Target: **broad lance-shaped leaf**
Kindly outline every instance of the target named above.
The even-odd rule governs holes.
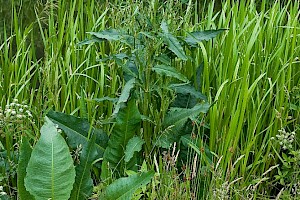
[[[105,30],[98,32],[87,32],[91,35],[101,40],[102,39],[110,41],[119,41],[129,45],[133,45],[134,44],[133,40],[134,42],[133,36],[131,36],[127,34],[122,32],[122,31],[114,29],[107,29],[109,30]]]
[[[153,67],[152,70],[161,75],[164,75],[170,77],[176,78],[184,82],[189,82],[188,78],[184,76],[184,75],[180,73],[173,67],[165,65],[157,65]]]
[[[104,39],[110,41],[117,41],[121,39],[122,39],[122,35],[123,35],[119,30],[113,29],[108,29],[110,30],[105,30],[98,32],[86,32],[93,36],[100,39]]]
[[[33,150],[26,170],[27,172],[25,179],[25,187],[36,199],[43,200],[53,199],[54,200],[68,200],[75,180],[75,168],[73,164],[73,160],[69,152],[69,148],[64,139],[58,132],[54,124],[46,117],[45,123],[41,129],[41,136],[35,146]]]
[[[170,85],[170,88],[174,89],[176,93],[185,94],[189,94],[197,98],[198,99],[204,100],[207,101],[207,97],[205,95],[198,91],[192,86],[191,85],[173,84],[174,85]]]
[[[129,140],[127,146],[126,144],[125,157],[125,162],[129,162],[130,160],[133,156],[135,152],[139,152],[142,148],[142,145],[145,143],[144,140],[137,136],[134,137]]]
[[[140,126],[141,116],[137,107],[135,103],[134,98],[127,103],[127,106],[119,111],[116,117],[116,122],[112,131],[108,145],[106,149],[103,157],[102,170],[101,179],[105,179],[109,177],[109,171],[112,171],[107,168],[109,162],[109,166],[113,171],[122,169],[123,164],[124,154],[125,148],[129,140],[129,139],[133,137]]]
[[[72,189],[71,197],[70,199],[74,200],[78,200],[87,199],[91,196],[93,189],[93,181],[91,177],[91,174],[90,169],[91,171],[93,161],[97,158],[97,154],[95,140],[96,138],[94,134],[93,137],[89,141],[88,146],[83,148],[80,157],[80,163],[76,168],[76,177],[73,190]]]
[[[172,35],[168,30],[167,25],[165,21],[164,20],[161,24],[161,28],[163,32],[163,33],[159,35],[161,35],[164,41],[170,50],[176,55],[183,60],[187,60],[188,59],[184,52],[183,48],[175,36]]]
[[[127,82],[124,87],[122,91],[118,101],[117,103],[114,111],[113,114],[114,115],[118,113],[120,109],[124,102],[125,103],[126,103],[130,95],[130,92],[135,85],[135,78],[133,78]]]
[[[228,29],[216,29],[218,30],[213,30],[197,31],[189,33],[188,32],[188,36],[185,39],[186,42],[192,46],[197,46],[199,42],[203,41],[204,40],[208,41],[209,40],[215,37],[220,33]]]
[[[179,108],[171,108],[164,120],[162,127],[166,128],[177,123],[182,121],[186,121],[188,118],[199,115],[201,113],[206,113],[208,110],[210,106],[208,103],[203,103],[205,104],[199,104],[195,106],[191,109]]]
[[[174,142],[178,142],[182,133],[184,133],[183,129],[187,123],[188,119],[196,116],[200,114],[201,113],[206,113],[208,110],[210,106],[207,102],[203,104],[199,104],[190,109],[184,108],[172,108],[168,113],[164,120],[162,126],[165,131],[160,135],[156,141],[155,145],[161,147],[165,148],[169,148],[172,143]]]
[[[26,169],[31,156],[32,149],[31,148],[27,137],[22,137],[22,142],[20,148],[19,159],[18,163],[17,176],[17,183],[18,195],[18,199],[23,200],[34,200],[34,198],[26,189],[24,183],[24,179],[26,175]]]
[[[88,140],[89,131],[91,131],[91,135],[96,135],[96,147],[98,154],[98,158],[102,157],[106,147],[107,146],[108,138],[107,134],[102,131],[103,130],[96,129],[90,126],[90,123],[85,119],[83,119],[70,115],[58,112],[50,111],[46,114],[51,120],[53,122],[58,125],[58,127],[62,129],[68,137],[67,136],[67,141],[70,147],[74,149],[75,149],[80,145],[82,145],[82,147],[87,147],[89,139]]]
[[[79,46],[88,45],[95,42],[101,42],[105,41],[105,39],[101,39],[94,36],[93,35],[91,39],[86,39],[76,44]]]
[[[101,199],[106,200],[131,200],[133,195],[136,190],[146,185],[150,182],[154,175],[154,171],[153,170],[148,172],[137,174],[132,175],[128,177],[119,178],[107,187],[104,192],[100,197],[99,200]]]

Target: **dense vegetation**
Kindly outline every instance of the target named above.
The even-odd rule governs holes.
[[[63,1],[12,0],[0,9],[0,140],[0,199],[132,199],[300,199],[300,5],[299,1],[270,1],[264,0],[216,1],[176,0],[127,1],[121,0],[109,1],[85,0]]]

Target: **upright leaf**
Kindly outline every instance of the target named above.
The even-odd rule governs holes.
[[[41,130],[41,136],[33,150],[26,170],[27,172],[25,179],[25,187],[36,199],[43,200],[54,199],[65,200],[69,199],[70,195],[75,179],[75,169],[72,158],[69,151],[69,148],[64,139],[58,132],[54,124],[46,117],[46,121]]]
[[[137,136],[134,137],[129,140],[127,146],[126,144],[125,157],[125,162],[129,162],[130,160],[133,156],[135,152],[139,152],[142,148],[142,145],[145,143],[144,140]]]
[[[84,147],[80,156],[80,163],[76,168],[76,177],[73,190],[72,189],[71,198],[73,200],[78,200],[87,199],[91,196],[93,189],[93,181],[91,177],[91,172],[90,172],[92,165],[93,161],[97,158],[97,154],[95,140],[96,139],[95,135],[94,135],[89,142],[87,147]]]
[[[122,91],[118,101],[117,103],[114,111],[113,114],[114,115],[118,113],[120,109],[124,102],[125,103],[126,103],[130,95],[130,92],[135,85],[135,78],[133,78],[127,82],[124,87]]]
[[[26,137],[22,137],[22,142],[20,148],[20,152],[18,165],[17,174],[17,180],[18,198],[21,200],[34,200],[34,197],[26,190],[24,182],[24,179],[26,175],[26,170],[28,163],[29,162],[32,150],[28,141],[28,138]]]
[[[162,35],[161,33],[162,38],[170,50],[176,55],[183,60],[187,60],[187,56],[186,56],[184,51],[183,48],[180,43],[175,36],[172,35],[168,30],[167,24],[164,20],[161,24],[161,28],[163,32]]]
[[[90,135],[96,135],[96,147],[98,154],[98,158],[102,157],[108,141],[108,136],[102,130],[96,129],[90,126],[90,123],[85,119],[83,119],[70,115],[58,112],[50,111],[47,114],[48,117],[63,130],[68,137],[67,136],[67,141],[71,148],[76,149],[80,144],[84,148],[88,146],[89,137],[89,130],[90,132],[91,130]]]
[[[132,196],[136,190],[146,185],[150,182],[154,175],[154,171],[144,172],[146,173],[135,174],[128,177],[119,178],[107,187],[102,195],[99,199],[110,200],[131,200]]]
[[[209,40],[217,36],[217,35],[227,29],[216,29],[218,30],[213,30],[197,31],[189,33],[188,32],[188,36],[185,39],[185,40],[189,45],[193,46],[197,46],[199,42],[203,41],[204,40],[208,41]]]
[[[127,107],[126,107],[119,111],[116,117],[116,122],[111,134],[111,136],[104,154],[103,159],[103,169],[105,169],[108,163],[110,167],[113,171],[122,169],[122,163],[124,158],[124,154],[125,148],[129,140],[133,137],[140,126],[141,118],[139,111],[135,103],[134,98],[128,102]],[[107,175],[108,175],[106,170],[103,170],[103,172],[101,175],[102,179],[108,178]]]

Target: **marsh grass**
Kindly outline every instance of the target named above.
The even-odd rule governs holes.
[[[152,187],[152,197],[166,198],[165,194],[198,198],[225,199],[262,199],[275,198],[284,195],[292,198],[291,186],[292,182],[281,183],[273,177],[283,170],[282,151],[279,144],[271,141],[282,128],[295,132],[295,140],[292,149],[299,152],[299,131],[300,107],[299,103],[300,73],[299,17],[300,13],[299,1],[288,1],[282,6],[278,0],[271,5],[265,0],[258,4],[253,1],[244,0],[237,2],[223,1],[217,10],[214,1],[204,4],[200,1],[187,1],[186,5],[178,1],[113,1],[75,0],[70,2],[49,0],[44,7],[37,3],[34,6],[34,20],[27,24],[19,20],[20,7],[15,6],[12,0],[11,21],[4,22],[10,25],[1,32],[0,57],[0,102],[3,109],[15,99],[26,101],[33,114],[35,125],[28,125],[26,132],[30,133],[32,140],[36,141],[38,135],[34,135],[41,125],[42,116],[50,109],[89,118],[89,122],[95,122],[109,133],[112,128],[103,125],[113,111],[113,103],[108,101],[97,103],[91,99],[106,97],[117,98],[125,83],[122,72],[114,62],[103,63],[96,60],[119,52],[125,47],[120,43],[103,43],[80,46],[77,44],[88,37],[87,32],[98,31],[109,28],[120,28],[134,33],[142,27],[137,18],[142,16],[145,23],[148,19],[156,30],[163,19],[167,21],[173,33],[184,36],[188,31],[224,28],[229,29],[212,41],[200,43],[200,48],[187,50],[189,56],[195,57],[195,63],[175,61],[175,66],[190,79],[196,73],[199,65],[203,63],[201,90],[213,104],[209,112],[195,132],[198,138],[207,145],[214,156],[211,164],[206,163],[205,156],[195,158],[196,154],[193,149],[189,149],[189,156],[185,173],[190,173],[194,165],[198,167],[197,174],[192,180],[182,181],[179,169],[166,170],[163,155],[148,159],[148,165],[157,166],[162,172]],[[14,196],[15,174],[0,181],[8,195]],[[1,138],[1,151],[17,151],[18,140],[6,140]],[[145,127],[157,134],[160,128],[145,123]],[[42,56],[37,55],[39,46],[43,49]],[[144,99],[144,106],[150,101],[150,96]],[[290,171],[290,174],[299,176],[299,171]],[[160,152],[152,152],[149,156],[160,155]],[[157,112],[145,107],[146,112]],[[199,88],[195,77],[194,85]],[[7,136],[17,133],[6,132]],[[173,184],[166,185],[171,179]],[[96,182],[101,182],[98,176]],[[291,179],[284,177],[286,181]]]

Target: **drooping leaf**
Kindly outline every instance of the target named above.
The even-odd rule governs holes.
[[[33,150],[26,170],[27,172],[25,179],[25,186],[28,191],[37,199],[41,200],[56,199],[65,200],[69,199],[70,195],[75,179],[75,169],[72,158],[69,151],[69,148],[64,139],[58,132],[54,124],[46,117],[46,121],[41,130],[41,136],[35,146]]]
[[[184,76],[184,75],[179,72],[174,68],[170,66],[164,65],[157,65],[153,67],[152,70],[161,75],[163,75],[171,77],[176,78],[184,82],[189,82],[188,78]]]
[[[136,190],[146,185],[150,182],[154,175],[154,171],[153,170],[148,172],[137,174],[132,175],[128,177],[119,178],[107,187],[102,195],[99,199],[110,200],[131,200],[132,196]]]
[[[145,143],[144,140],[137,136],[134,137],[129,140],[127,146],[126,144],[125,157],[125,162],[129,162],[130,160],[133,156],[135,152],[139,152],[142,148],[142,145]]]
[[[24,179],[26,175],[26,170],[28,163],[29,162],[32,150],[28,141],[28,138],[26,137],[22,137],[22,141],[19,152],[20,152],[19,157],[17,173],[17,180],[18,198],[21,200],[34,200],[34,197],[26,190],[24,182]]]
[[[228,29],[216,29],[218,30],[213,30],[197,31],[189,33],[188,32],[188,36],[185,39],[185,40],[189,45],[193,46],[197,46],[199,42],[203,41],[203,40],[207,41],[215,37],[220,33]]]
[[[177,84],[170,85],[171,88],[175,90],[176,93],[185,94],[189,94],[197,98],[198,99],[202,100],[207,101],[207,97],[203,94],[195,89],[193,86],[185,84],[186,85],[178,84]]]
[[[132,89],[133,87],[134,89],[135,83],[135,78],[134,78],[130,80],[125,84],[125,85],[122,91],[114,110],[113,115],[116,115],[119,111],[122,105],[127,102],[128,99],[130,95],[130,93]]]
[[[168,27],[165,21],[164,20],[161,24],[161,28],[163,32],[164,33],[160,34],[162,38],[170,50],[181,59],[183,60],[187,60],[188,59],[183,49],[183,48],[180,43],[175,36],[174,36],[168,31]]]
[[[102,130],[91,127],[89,122],[85,119],[83,119],[70,115],[58,112],[50,111],[46,114],[54,123],[58,125],[58,127],[62,129],[68,137],[67,136],[67,141],[70,147],[74,149],[76,149],[81,144],[83,148],[88,146],[89,137],[89,130],[90,132],[91,130],[90,135],[96,135],[96,147],[98,154],[98,158],[102,157],[106,147],[107,146],[108,138],[107,134],[102,131]]]
[[[74,200],[89,199],[87,198],[91,196],[93,189],[93,181],[91,177],[91,174],[90,169],[91,171],[93,161],[97,158],[97,154],[95,140],[96,139],[95,135],[88,141],[88,146],[83,148],[80,157],[80,163],[76,168],[76,176],[74,186],[71,195],[71,199]]]
[[[124,164],[123,165],[124,154],[125,148],[129,140],[129,139],[133,137],[140,126],[141,116],[137,107],[135,103],[134,98],[127,103],[127,106],[119,111],[116,117],[116,122],[112,131],[108,145],[103,156],[102,171],[101,177],[104,181],[104,179],[108,178],[108,174],[110,170],[106,168],[109,162],[109,168],[114,171],[117,170],[121,170]]]

